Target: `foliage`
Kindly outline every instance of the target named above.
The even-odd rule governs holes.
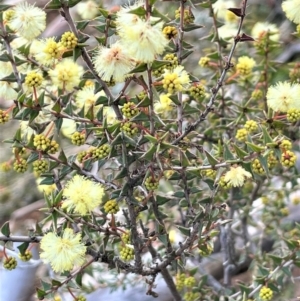
[[[20,127],[11,139],[4,141],[13,147],[13,160],[2,163],[2,170],[9,171],[10,165],[18,173],[33,173],[51,189],[45,192],[45,219],[39,223],[34,233],[23,239],[27,246],[20,249],[21,257],[30,260],[29,242],[41,242],[41,256],[57,272],[74,271],[48,283],[44,281],[36,293],[40,299],[55,293],[61,287],[73,288],[82,286],[82,274],[91,274],[105,263],[111,270],[141,275],[148,286],[147,294],[156,297],[155,282],[158,273],[164,278],[175,300],[219,300],[222,295],[232,300],[269,300],[278,293],[291,275],[291,267],[299,264],[299,227],[283,231],[281,220],[288,215],[287,200],[291,200],[291,192],[299,188],[298,171],[295,167],[299,148],[300,92],[298,64],[280,64],[274,60],[280,53],[279,29],[275,24],[262,23],[252,15],[247,16],[247,0],[236,3],[229,1],[159,1],[144,0],[117,9],[101,8],[95,10],[95,15],[75,22],[69,8],[85,4],[81,1],[51,0],[43,10],[30,5],[1,6],[0,36],[2,48],[0,58],[1,71],[0,94],[11,107],[0,110],[0,125],[12,119],[20,121]],[[58,10],[71,29],[59,38],[38,39],[38,35],[44,30],[45,14],[49,10]],[[202,260],[217,251],[217,241],[220,245],[224,260],[222,283],[201,268],[191,269],[191,265],[198,267]],[[254,267],[252,283],[233,286],[232,276],[248,268],[251,262]],[[282,242],[269,254],[262,253],[260,235]],[[2,228],[1,241],[15,241],[6,222]],[[204,15],[212,27],[204,30],[198,22]],[[10,269],[15,268],[15,261],[8,256],[3,263]],[[20,20],[23,13],[28,17],[23,25]],[[249,232],[250,224],[256,229],[252,236]],[[291,7],[284,6],[288,18]],[[168,5],[175,10],[165,13]],[[86,299],[81,294],[76,300]],[[300,202],[295,193],[294,202]],[[112,287],[116,284],[107,282]]]

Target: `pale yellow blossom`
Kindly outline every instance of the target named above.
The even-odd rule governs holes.
[[[50,232],[45,235],[40,242],[40,246],[42,250],[40,256],[46,263],[50,263],[52,269],[56,272],[61,272],[73,270],[74,266],[80,266],[84,263],[85,259],[86,247],[82,244],[81,239],[81,233],[75,234],[72,229],[66,228],[63,232],[62,236],[58,236],[56,233]]]

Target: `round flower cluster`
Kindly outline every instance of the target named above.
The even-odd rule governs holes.
[[[257,174],[261,175],[265,174],[265,171],[259,160],[259,159],[256,158],[256,160],[255,158],[251,165],[252,167],[253,172],[257,173]]]
[[[49,165],[47,161],[45,160],[38,160],[34,162],[33,163],[33,168],[35,172],[39,175],[47,171],[49,167]]]
[[[193,23],[193,22],[195,18],[191,11],[192,10],[186,9],[184,9],[184,24],[189,24]],[[175,11],[175,17],[176,19],[180,19],[181,13],[180,8]]]
[[[0,110],[0,124],[2,124],[6,123],[9,119],[9,115],[6,111]]]
[[[199,296],[199,294],[200,293],[196,292],[189,291],[185,293],[183,298],[184,298],[185,301],[193,301],[198,300]]]
[[[41,74],[34,72],[29,72],[25,78],[25,84],[29,87],[33,87],[35,88],[41,86],[43,80],[43,76]]]
[[[51,140],[42,134],[37,134],[39,135],[35,135],[33,143],[37,150],[40,151],[46,152],[52,154],[56,153],[58,149],[59,146],[57,142],[53,140]]]
[[[176,37],[178,33],[178,31],[176,27],[172,26],[167,26],[163,28],[163,33],[167,39],[171,40],[171,39]]]
[[[284,151],[287,150],[291,150],[292,148],[292,144],[289,140],[285,139],[281,141],[280,140],[279,145],[280,149]]]
[[[262,99],[263,95],[263,94],[262,90],[256,89],[252,92],[251,97],[252,98],[255,100],[257,100]]]
[[[242,129],[238,129],[236,134],[235,138],[240,141],[244,141],[242,142],[246,141],[248,132],[247,129],[243,128]]]
[[[74,49],[77,45],[78,44],[78,40],[74,33],[68,31],[63,34],[60,41],[62,45],[68,49]]]
[[[104,158],[108,156],[110,151],[110,146],[108,144],[104,144],[104,145],[99,146],[101,147],[95,148],[92,152],[92,157],[96,159],[100,159]]]
[[[273,291],[269,288],[265,286],[263,286],[260,291],[259,294],[260,299],[264,301],[270,301],[272,299],[273,295]]]
[[[27,163],[25,159],[21,158],[17,160],[16,160],[13,165],[13,167],[16,172],[23,173],[27,170]]]
[[[118,212],[119,211],[119,207],[116,200],[110,200],[106,202],[104,206],[104,209],[106,213],[112,213],[114,214]]]
[[[176,288],[180,291],[182,291],[185,285],[185,283],[186,275],[183,273],[177,273],[175,279],[176,284]]]
[[[243,76],[247,76],[251,74],[252,70],[256,63],[255,62],[252,58],[245,56],[243,56],[238,59],[238,62],[236,66],[237,73]]]
[[[120,256],[122,260],[127,261],[129,261],[133,259],[134,257],[134,250],[132,246],[130,245],[126,245],[126,246],[121,248],[120,252]]]
[[[153,74],[157,77],[159,77],[164,73],[165,69],[170,70],[171,70],[178,66],[178,60],[177,56],[173,53],[167,53],[163,58],[163,60],[168,61],[170,62],[167,64],[153,71]]]
[[[76,132],[72,134],[71,139],[72,144],[79,146],[83,145],[85,142],[85,135],[84,133]]]
[[[298,97],[300,93],[300,84],[296,83],[290,84],[292,83],[286,82],[278,82],[276,85],[269,87],[266,95],[267,101],[268,106],[275,112],[287,112],[292,109],[295,109],[300,110],[300,103]]]
[[[187,287],[191,287],[190,288],[194,286],[195,286],[196,282],[196,281],[195,277],[191,276],[190,277],[186,277],[184,281],[184,285]]]
[[[226,190],[231,188],[233,186],[227,181],[225,181],[225,177],[224,175],[220,177],[219,182],[220,187],[221,187]]]
[[[207,170],[203,170],[202,172],[205,177],[211,178],[215,178],[215,177],[217,173],[217,171],[213,169],[205,169]]]
[[[296,157],[295,153],[289,150],[286,150],[286,151],[282,153],[281,160],[282,165],[288,167],[293,167],[295,165],[297,157]]]
[[[19,257],[22,261],[28,261],[32,258],[32,254],[31,251],[27,250],[26,250],[23,256],[20,252]]]
[[[278,161],[273,152],[270,152],[267,159],[268,168],[270,168],[270,169],[276,166],[278,162]]]
[[[125,122],[121,124],[121,130],[126,134],[129,136],[133,136],[137,134],[138,132],[138,128],[135,123],[129,122],[130,121],[126,122]]]
[[[189,88],[189,91],[188,91],[190,95],[196,99],[203,99],[205,96],[205,89],[204,85],[201,84],[201,83],[197,83],[193,85]]]
[[[156,190],[158,188],[159,184],[159,179],[155,177],[149,176],[151,177],[149,177],[145,180],[145,184],[146,188],[150,191]]]
[[[131,239],[131,235],[129,231],[126,231],[126,233],[123,233],[121,236],[121,240],[122,238],[123,243],[128,244],[130,243]]]
[[[189,76],[187,72],[185,71],[183,66],[178,66],[173,70],[165,70],[162,81],[163,87],[168,93],[173,94],[176,92],[184,91],[183,90],[188,87],[189,81]]]
[[[81,163],[85,160],[83,159],[85,159],[91,156],[91,153],[87,151],[82,151],[78,153],[76,159],[77,157],[78,162]]]
[[[198,63],[199,65],[199,66],[203,67],[207,67],[210,61],[210,58],[208,57],[201,57]]]
[[[244,127],[249,133],[254,132],[258,129],[258,125],[256,121],[252,120],[247,120],[244,126]]]
[[[295,122],[299,120],[300,120],[300,109],[295,109],[296,108],[292,109],[289,109],[287,112],[287,120],[290,122]]]
[[[122,110],[123,115],[127,118],[131,118],[137,115],[139,111],[135,104],[132,102],[128,102],[124,104]]]
[[[6,257],[3,261],[3,267],[8,270],[12,270],[16,268],[17,266],[17,262],[16,258],[12,257]]]

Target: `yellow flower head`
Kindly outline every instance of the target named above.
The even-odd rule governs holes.
[[[270,40],[275,41],[275,42],[279,40],[279,30],[275,24],[271,24],[266,22],[257,22],[253,27],[251,33],[252,37],[255,39],[260,39],[266,36],[267,32],[269,34],[270,38]]]
[[[85,107],[85,109],[89,109],[93,104],[94,106],[97,100],[101,95],[103,96],[106,94],[102,91],[101,91],[95,94],[94,90],[95,90],[94,86],[92,85],[88,86],[85,86],[80,90],[76,93],[76,98],[75,96],[76,102],[76,106],[79,108]]]
[[[72,270],[74,266],[81,266],[84,262],[85,258],[86,248],[81,242],[81,234],[74,234],[73,230],[69,228],[66,228],[61,237],[52,232],[47,233],[41,240],[40,244],[42,251],[40,257],[50,264],[52,268],[55,272],[61,272],[68,271]]]
[[[128,72],[134,67],[135,63],[133,59],[129,57],[128,52],[125,50],[126,48],[118,42],[116,42],[109,48],[102,46],[101,45],[96,55],[93,60],[95,65],[95,68],[100,77],[105,81],[110,81],[112,77],[116,82],[121,82],[125,79]]]
[[[131,27],[136,25],[136,24],[140,19],[137,15],[129,13],[129,11],[136,9],[142,6],[144,6],[144,0],[138,0],[132,5],[126,5],[120,8],[120,9],[117,13],[117,18],[116,22],[120,28],[124,25]]]
[[[173,93],[182,91],[188,87],[189,83],[190,82],[188,73],[185,71],[183,66],[178,66],[173,70],[165,70],[164,74],[163,75],[163,81],[162,79],[163,88],[169,92],[167,93],[173,94]]]
[[[250,75],[251,72],[256,63],[255,62],[253,59],[247,56],[241,56],[243,57],[239,57],[238,62],[236,66],[236,68],[239,74],[245,76]]]
[[[274,111],[286,112],[291,109],[300,109],[300,101],[299,97],[300,93],[300,85],[298,84],[291,84],[287,82],[279,82],[274,86],[269,87],[266,97],[268,106]]]
[[[136,60],[142,62],[153,62],[158,54],[162,54],[169,41],[168,40],[163,33],[162,28],[163,23],[159,23],[153,26],[151,25],[150,21],[146,21],[138,19],[135,26],[128,26],[128,24],[118,23],[117,28],[119,34],[121,38],[121,42],[125,47],[130,55]]]
[[[34,55],[36,59],[39,63],[44,65],[47,66],[51,66],[56,61],[61,58],[64,50],[61,44],[57,43],[54,39],[55,38],[51,37],[39,42],[40,43],[36,43],[36,49],[34,50],[35,54]]]
[[[219,0],[213,4],[213,9],[219,19],[222,19],[229,23],[236,23],[238,18],[235,14],[229,11],[228,12],[228,8],[232,8],[236,6],[234,2],[235,1],[227,0]]]
[[[26,39],[31,41],[43,32],[46,26],[46,13],[39,8],[27,3],[28,2],[23,1],[18,4],[13,8],[14,12],[9,22],[9,27],[13,30],[17,32],[20,36]]]
[[[91,0],[84,2],[77,3],[79,4],[76,6],[77,10],[77,12],[81,18],[85,20],[89,20],[95,18],[99,12],[99,8],[96,2]]]
[[[287,0],[282,3],[282,9],[285,13],[288,19],[292,21],[297,24],[300,24],[300,0]]]
[[[154,105],[154,109],[157,114],[165,114],[167,112],[171,111],[173,107],[172,105],[173,103],[171,99],[169,98],[170,94],[162,94],[161,93],[159,102],[155,103]]]
[[[66,91],[72,91],[75,86],[78,86],[81,77],[83,73],[83,69],[81,66],[74,62],[70,59],[66,59],[56,65],[54,69],[48,72],[51,78],[53,85],[57,87]]]
[[[247,172],[245,169],[240,166],[236,166],[238,167],[231,167],[229,171],[227,171],[224,177],[224,181],[234,187],[239,187],[243,186],[244,182],[245,182],[246,178],[250,178],[252,177],[251,173]]]
[[[73,211],[82,215],[85,215],[94,209],[101,204],[104,195],[104,191],[103,187],[96,183],[84,177],[79,175],[75,175],[72,180],[69,181],[64,189],[63,196],[67,198],[62,204],[62,208],[66,208],[67,212]]]

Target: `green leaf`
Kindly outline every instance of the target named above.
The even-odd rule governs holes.
[[[268,143],[273,143],[273,140],[269,134],[267,130],[264,126],[261,126],[263,134],[263,140],[265,145]]]
[[[108,105],[108,98],[104,96],[100,96],[97,100],[96,99],[95,106],[102,104],[103,105]]]
[[[230,160],[234,160],[235,158],[232,152],[231,152],[227,143],[224,143],[223,148],[224,146],[224,153],[223,151],[224,160],[226,161]]]
[[[34,161],[38,160],[39,156],[40,155],[36,152],[31,152],[26,162],[29,164],[30,163],[34,162]]]
[[[87,20],[84,20],[76,22],[76,28],[79,30],[84,30],[89,23],[91,21]]]
[[[167,246],[168,244],[168,239],[166,234],[162,234],[164,235],[158,235],[158,239],[165,245],[163,246]]]
[[[184,25],[183,31],[188,32],[196,29],[203,28],[204,26],[199,24],[191,23],[193,24],[189,24],[185,26]]]
[[[171,200],[170,198],[160,195],[156,195],[156,204],[159,205],[163,205]]]
[[[21,46],[22,47],[17,48],[19,52],[25,56],[25,57],[29,57],[28,56],[30,52],[30,50],[31,44],[25,44]]]
[[[149,121],[149,116],[142,111],[140,112],[138,112],[140,113],[129,120],[133,121]]]
[[[46,295],[46,292],[45,291],[38,288],[36,288],[37,297],[39,300],[43,300]]]
[[[234,143],[233,146],[238,157],[242,159],[246,156],[249,154],[243,150],[236,145]]]
[[[11,8],[13,6],[9,5],[2,5],[4,4],[0,5],[0,12],[2,12],[6,10]]]
[[[57,100],[54,105],[51,109],[53,111],[57,113],[60,113],[62,108],[61,107],[60,100]]]
[[[123,167],[119,173],[118,172],[114,179],[115,180],[121,179],[127,176],[128,174],[128,169],[124,167]]]
[[[53,203],[53,205],[57,205],[61,202],[63,194],[63,188],[62,191],[61,189],[55,197]]]
[[[79,287],[82,287],[82,281],[83,273],[81,272],[77,274],[75,280],[75,281]]]
[[[151,149],[146,150],[148,151],[144,153],[140,158],[142,160],[151,161],[153,160],[153,156],[155,153],[157,149],[157,144],[153,145],[149,148]]]
[[[148,96],[144,97],[136,106],[137,107],[148,107],[151,103],[151,102]]]
[[[181,151],[180,154],[181,152],[181,160],[182,158],[181,163],[182,167],[186,167],[190,166],[190,163],[185,153],[186,152]]]
[[[208,152],[205,150],[204,151],[209,163],[210,163],[210,165],[214,166],[220,162]]]
[[[188,56],[194,52],[193,50],[184,50],[180,58],[182,59],[180,60],[183,60],[188,57]]]
[[[61,150],[58,157],[59,160],[63,162],[61,163],[65,163],[63,164],[67,163],[67,158],[63,150]]]
[[[173,195],[174,197],[179,198],[184,198],[185,196],[185,195],[184,191],[176,191]]]
[[[61,0],[52,0],[46,4],[45,9],[58,9],[62,7],[62,5],[60,1]]]
[[[170,62],[171,61],[163,60],[156,60],[152,63],[151,68],[152,70],[156,70],[164,66],[169,64]]]
[[[109,11],[106,10],[100,7],[101,8],[98,8],[99,13],[105,18],[108,18],[109,14]]]
[[[54,180],[53,177],[46,177],[38,184],[41,185],[50,185],[54,184]]]
[[[140,64],[129,72],[129,74],[133,73],[137,73],[146,71],[147,69],[147,65],[146,63],[142,63]]]
[[[29,242],[25,242],[23,243],[17,247],[19,250],[22,256],[26,255],[25,254],[25,250],[26,251],[29,245]]]
[[[2,225],[1,230],[0,230],[2,234],[8,237],[10,236],[10,230],[9,221],[6,222]]]
[[[178,228],[178,229],[182,234],[186,236],[190,236],[190,228],[183,227],[181,226],[176,227]]]
[[[144,7],[142,6],[141,6],[137,8],[129,11],[126,13],[136,14],[134,15],[143,16],[141,17],[146,16],[146,12],[147,13]]]
[[[70,8],[75,6],[76,5],[83,0],[69,0],[68,3],[68,5]]]
[[[144,135],[145,138],[152,143],[155,144],[159,141],[154,137],[150,135]]]
[[[11,74],[5,77],[0,79],[0,81],[12,82],[16,82],[16,78],[14,74],[15,73],[11,73]]]
[[[1,56],[0,54],[0,61],[7,62],[11,61],[10,60],[10,58],[8,54],[6,53],[8,52],[4,52]]]
[[[166,16],[159,11],[154,7],[152,10],[151,15],[151,16],[160,18],[164,21],[166,22],[170,22],[172,20]]]
[[[249,150],[250,148],[250,151],[256,152],[260,153],[260,152],[265,150],[265,147],[258,146],[252,143],[245,141],[247,142],[245,142],[248,148]]]

